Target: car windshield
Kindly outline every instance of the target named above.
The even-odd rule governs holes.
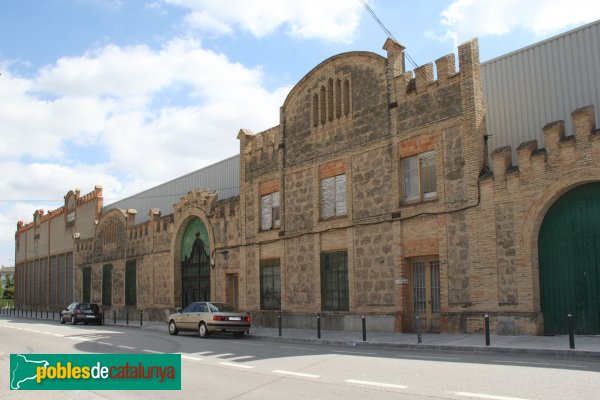
[[[211,312],[236,312],[236,309],[230,305],[225,303],[210,303],[209,305]]]

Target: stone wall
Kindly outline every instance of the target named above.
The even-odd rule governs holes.
[[[391,310],[395,304],[394,270],[396,263],[393,242],[393,236],[390,223],[382,223],[374,225],[358,226],[354,229],[354,276],[355,284],[354,293],[357,310],[381,311],[387,309]]]
[[[389,146],[386,146],[373,149],[357,155],[352,158],[352,191],[353,199],[352,204],[353,218],[357,220],[384,215],[392,210],[393,189],[392,180],[392,152]]]

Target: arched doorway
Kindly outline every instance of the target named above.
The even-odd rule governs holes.
[[[600,334],[600,182],[583,185],[571,190],[558,199],[548,211],[541,225],[538,242],[539,248],[539,260],[541,305],[544,318],[544,332],[550,334],[567,334],[567,314],[572,312],[575,334]]]
[[[184,231],[181,246],[182,306],[185,307],[189,304],[195,301],[210,301],[210,243],[208,233],[204,224],[199,218],[194,217],[187,225]]]

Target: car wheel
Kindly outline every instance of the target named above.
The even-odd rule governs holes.
[[[242,338],[244,336],[244,332],[243,331],[241,332],[235,332],[233,333],[234,337],[238,338]]]
[[[208,336],[208,330],[206,324],[203,322],[201,322],[198,328],[198,332],[200,337],[204,338]]]
[[[76,321],[75,316],[72,316],[71,319],[71,323],[72,325],[76,325],[77,322]]]
[[[65,321],[63,316],[61,314],[60,319],[60,324],[65,324]]]
[[[179,331],[178,330],[175,321],[171,320],[169,323],[169,328],[168,326],[169,334],[172,335],[177,335]]]

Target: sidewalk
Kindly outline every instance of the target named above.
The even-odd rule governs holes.
[[[367,332],[366,341],[362,341],[362,331],[341,331],[321,330],[321,339],[317,339],[317,329],[283,329],[281,338],[277,328],[269,328],[253,326],[248,337],[253,339],[297,343],[339,345],[357,347],[382,347],[437,351],[458,351],[504,353],[515,353],[535,355],[562,356],[600,358],[600,336],[575,336],[575,349],[569,349],[569,339],[567,335],[547,336],[514,336],[490,335],[490,346],[485,346],[485,336],[481,334],[451,334],[445,333],[435,334],[427,333],[421,334],[421,344],[417,343],[418,339],[416,333],[389,333]],[[166,322],[150,321],[143,321],[141,327],[139,318],[128,320],[116,320],[116,326],[161,331],[168,335]],[[2,319],[32,319],[52,321],[51,314],[47,320],[43,314],[38,318],[2,315]],[[115,326],[114,319],[105,319],[105,327]],[[57,315],[54,322],[59,323]]]
[[[248,337],[253,339],[295,343],[339,345],[357,347],[379,347],[419,349],[434,351],[458,351],[504,353],[515,353],[537,355],[583,357],[600,358],[600,336],[575,336],[575,349],[569,349],[569,340],[568,335],[547,336],[518,336],[490,335],[490,347],[485,346],[485,334],[449,334],[445,333],[435,334],[427,333],[421,334],[421,344],[417,343],[418,339],[416,333],[389,333],[367,332],[367,340],[362,342],[362,331],[343,331],[321,330],[321,339],[317,339],[317,329],[283,329],[281,338],[277,328],[270,328],[253,326]],[[150,329],[167,332],[167,326],[165,322],[149,321],[143,321],[142,329]],[[139,320],[131,320],[128,327],[140,328]],[[126,320],[117,320],[117,326],[127,326]],[[107,321],[106,326],[113,325],[113,320]]]

